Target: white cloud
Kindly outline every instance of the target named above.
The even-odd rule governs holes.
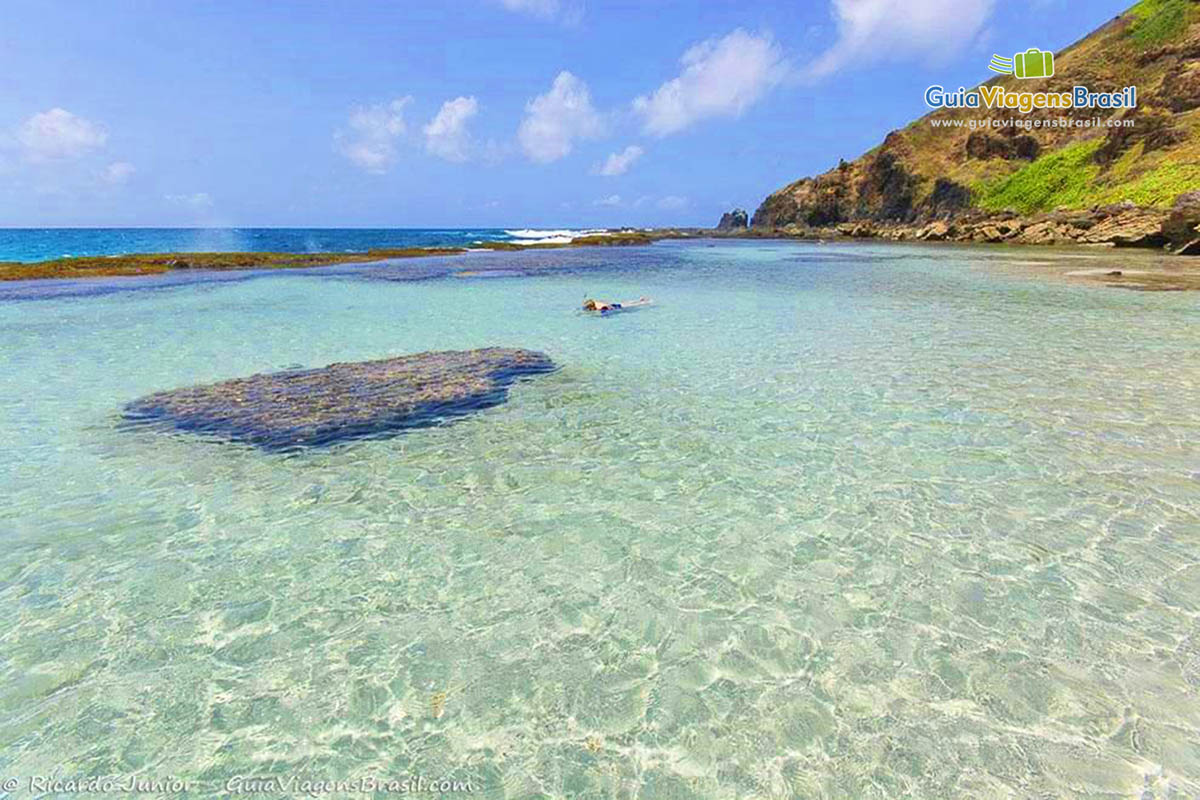
[[[535,162],[548,163],[559,159],[571,153],[574,140],[599,137],[603,130],[603,122],[599,113],[592,106],[589,91],[585,83],[567,71],[559,72],[548,92],[533,99],[526,105],[526,115],[518,129],[518,140],[526,155]]]
[[[348,130],[340,130],[334,133],[335,146],[342,155],[367,172],[381,174],[387,171],[396,159],[396,140],[407,132],[407,127],[403,114],[405,108],[412,98],[404,97],[388,103],[355,109],[347,122]]]
[[[211,208],[213,204],[213,200],[209,194],[205,192],[199,192],[190,194],[170,194],[164,195],[164,199],[168,202],[177,205],[188,207],[195,210],[200,210]]]
[[[101,176],[102,180],[109,184],[116,185],[122,184],[128,181],[136,171],[136,169],[133,164],[121,161],[111,163],[102,171]]]
[[[689,200],[685,197],[669,195],[659,199],[656,205],[659,210],[680,210],[686,208],[689,204]]]
[[[807,71],[812,78],[826,76],[852,63],[861,64],[916,56],[930,61],[943,58],[978,35],[992,10],[995,0],[832,0],[832,10],[838,26],[839,38],[834,45],[811,64]]]
[[[618,194],[613,194],[606,197],[598,199],[593,202],[593,205],[605,207],[618,207],[622,205],[622,198]]]
[[[582,4],[573,2],[561,2],[561,0],[499,0],[500,5],[510,11],[525,14],[542,19],[550,20],[556,18],[568,24],[578,23],[582,17],[583,9]]]
[[[781,50],[769,34],[755,36],[738,28],[721,39],[711,39],[689,48],[681,58],[682,70],[679,76],[663,84],[650,95],[636,97],[632,107],[643,117],[645,132],[661,137],[680,131],[703,119],[719,116],[738,116],[787,76],[789,69]]]
[[[615,176],[623,174],[645,153],[639,145],[629,145],[622,152],[610,154],[602,164],[597,164],[593,169],[593,173],[604,176]]]
[[[423,129],[426,151],[448,161],[461,162],[467,160],[470,147],[470,137],[466,127],[467,122],[478,112],[478,104],[475,97],[460,97],[446,101],[432,120]]]
[[[107,133],[103,127],[61,108],[53,109],[33,115],[23,123],[17,132],[16,137],[27,160],[37,162],[60,159],[76,158],[104,146],[107,140]]]
[[[508,10],[540,17],[551,17],[558,13],[561,7],[559,0],[500,0],[501,4]]]

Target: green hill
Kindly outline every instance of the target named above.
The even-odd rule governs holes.
[[[759,228],[816,227],[868,222],[868,227],[1004,215],[1008,218],[1115,206],[1151,210],[1171,208],[1181,194],[1200,189],[1200,3],[1195,0],[1143,0],[1086,37],[1055,55],[1053,77],[1032,80],[1000,75],[981,85],[1013,92],[1070,92],[1075,85],[1106,92],[1137,86],[1136,109],[1038,109],[1024,115],[1017,110],[979,108],[939,109],[888,135],[880,146],[819,176],[796,181],[768,196],[753,216],[752,225]],[[1099,127],[1050,126],[1060,116],[1081,121],[1101,117]],[[995,126],[1014,119],[1032,127]],[[994,120],[991,127],[970,124],[985,119]]]

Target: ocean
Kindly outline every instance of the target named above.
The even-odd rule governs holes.
[[[463,229],[260,228],[62,228],[32,229],[0,228],[0,261],[32,262],[72,256],[101,256],[134,253],[197,252],[361,252],[371,249],[427,247],[468,247],[481,241],[506,241],[528,243],[569,242],[572,237],[596,231],[580,229],[507,229],[485,228]]]
[[[1190,796],[1200,793],[1200,306],[1197,294],[1126,292],[1031,275],[1028,249],[721,240],[499,253],[320,269],[0,285],[0,775],[168,775],[192,782],[192,796],[219,796],[244,777],[467,779],[485,797],[805,798]],[[561,369],[512,387],[507,402],[446,425],[290,454],[119,423],[123,405],[150,392],[275,370],[495,344],[547,352]],[[3,244],[3,258],[173,247],[192,233],[42,233]],[[449,233],[313,232],[315,248],[399,246]],[[584,295],[613,300],[652,296],[654,307],[601,319],[575,311]],[[302,232],[237,233],[230,249],[300,248]],[[1122,255],[1037,251],[1037,258],[1101,267]]]

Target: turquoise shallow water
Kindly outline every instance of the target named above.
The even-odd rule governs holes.
[[[463,777],[484,797],[813,798],[1186,797],[1200,795],[1200,333],[1200,301],[1192,294],[1141,294],[1047,282],[1002,267],[1017,251],[788,243],[669,244],[640,248],[469,255],[438,267],[503,270],[501,277],[389,280],[423,265],[190,278],[181,285],[138,279],[0,294],[0,775],[177,775],[197,782],[191,794],[214,797],[236,775]],[[116,426],[121,404],[152,391],[288,367],[493,344],[545,350],[563,369],[512,388],[508,403],[444,427],[294,455]],[[658,307],[601,320],[572,313],[585,293],[620,299],[651,294]]]

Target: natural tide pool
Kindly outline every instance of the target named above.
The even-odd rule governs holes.
[[[403,281],[363,268],[0,287],[0,776],[175,776],[191,782],[190,796],[224,796],[235,777],[468,779],[482,797],[747,798],[1194,797],[1200,785],[1200,295],[1136,293],[1044,280],[1004,263],[1030,258],[1029,251],[937,247],[753,242],[694,243],[466,256],[437,263],[500,276]],[[541,349],[562,369],[513,387],[507,403],[446,426],[290,455],[117,425],[122,405],[149,392],[278,369],[490,345]],[[657,307],[600,320],[573,313],[584,294],[613,299],[652,295]]]

